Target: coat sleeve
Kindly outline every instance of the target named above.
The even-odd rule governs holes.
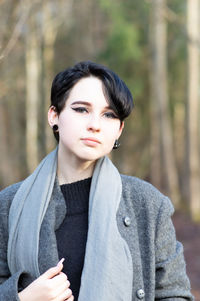
[[[20,290],[20,280],[23,274],[22,271],[20,271],[11,276],[7,262],[7,254],[8,232],[8,216],[9,208],[10,204],[9,199],[12,194],[14,194],[10,191],[13,190],[8,188],[0,192],[0,301],[19,301],[18,294],[18,290]]]
[[[156,278],[155,299],[158,300],[176,301],[185,300],[194,300],[194,299],[190,292],[190,283],[186,273],[186,267],[184,258],[183,253],[183,247],[181,243],[176,240],[176,236],[174,227],[172,223],[171,216],[174,211],[172,204],[168,198],[164,197],[159,212],[157,219],[156,238],[155,244],[156,248]]]
[[[18,296],[18,284],[20,276],[21,276],[21,272],[19,272],[15,274],[11,276],[10,276],[6,281],[4,277],[0,277],[0,283],[1,281],[0,288],[0,301],[18,301],[20,300]]]

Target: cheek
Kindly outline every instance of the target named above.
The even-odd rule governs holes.
[[[106,135],[106,139],[110,140],[111,142],[116,140],[119,134],[120,130],[120,125],[116,124],[111,124],[107,126],[104,131],[105,135]]]
[[[117,140],[117,136],[118,130],[117,132],[115,127],[115,131],[110,129],[105,132],[104,145],[104,149],[106,153],[107,154],[111,152],[113,148],[116,138]]]
[[[59,131],[60,139],[61,139],[66,142],[68,141],[70,143],[72,139],[72,138],[76,136],[75,131],[76,133],[76,128],[74,124],[73,126],[72,120],[71,120],[68,118],[60,118],[59,121]]]

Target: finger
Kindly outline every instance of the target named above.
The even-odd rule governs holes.
[[[62,263],[58,263],[58,265],[49,269],[43,274],[40,277],[43,279],[50,279],[54,277],[60,273],[62,271],[63,265]]]
[[[52,300],[55,301],[62,301],[66,300],[69,301],[73,300],[72,296],[73,296],[72,294],[72,290],[68,288],[67,290],[66,290],[56,298]]]
[[[64,263],[65,258],[63,258],[58,262],[57,266],[61,266],[59,265],[63,266],[63,261]]]
[[[55,298],[66,293],[66,291],[69,289],[70,283],[68,280],[66,281],[60,285],[56,287],[55,286],[54,294],[54,298]]]
[[[69,299],[72,295],[72,291],[69,287],[63,294],[63,296],[65,299]]]
[[[70,283],[67,278],[67,277],[64,273],[60,273],[62,274],[57,275],[53,278],[48,280],[49,281],[51,286],[56,288],[64,284],[64,283],[68,285],[69,288]]]

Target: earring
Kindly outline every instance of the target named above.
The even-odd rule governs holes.
[[[113,149],[115,149],[119,148],[120,144],[118,140],[119,139],[116,139],[114,144]]]
[[[54,124],[52,128],[54,132],[58,132],[58,125],[56,124]]]

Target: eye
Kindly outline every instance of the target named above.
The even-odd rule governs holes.
[[[115,116],[117,115],[112,112],[107,112],[103,114],[105,115],[104,116],[111,119],[116,119],[119,117]]]
[[[73,109],[73,110],[79,113],[86,113],[89,111],[84,107],[76,107],[71,109]]]

